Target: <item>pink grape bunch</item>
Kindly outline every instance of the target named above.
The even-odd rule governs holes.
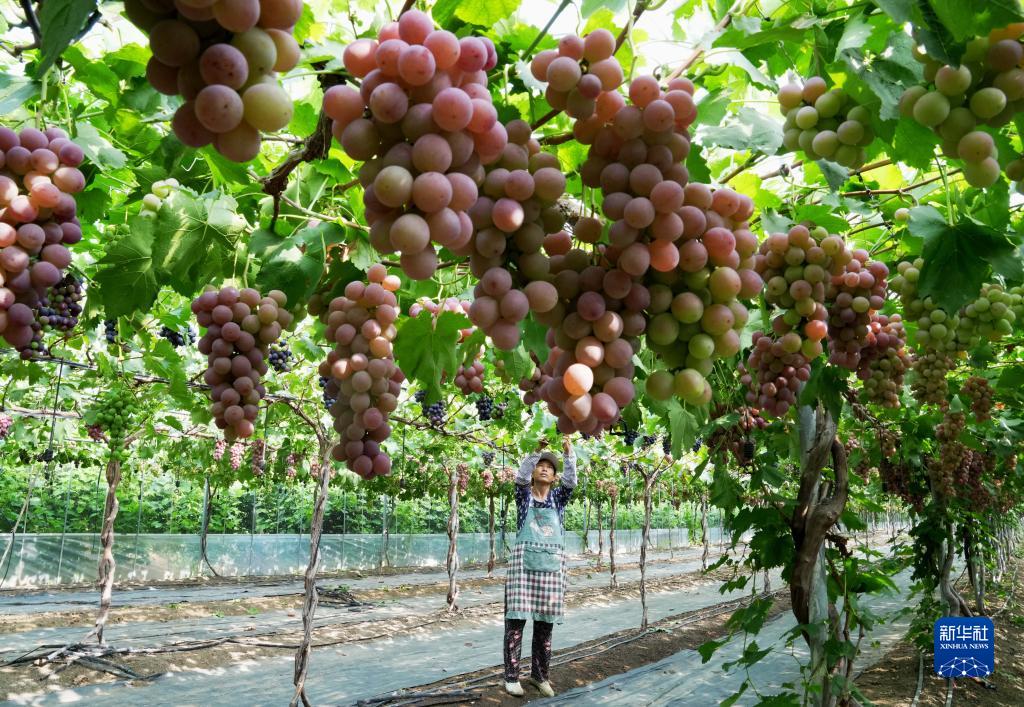
[[[857,249],[852,252],[852,258],[846,265],[845,272],[833,275],[826,287],[826,299],[829,304],[828,341],[830,363],[854,370],[858,368],[862,349],[867,343],[868,328],[873,314],[883,306],[887,289],[888,268],[883,262],[870,260],[867,250]]]
[[[147,81],[160,93],[185,99],[171,121],[173,132],[183,144],[195,148],[211,145],[223,156],[238,163],[251,160],[260,152],[261,132],[275,132],[287,126],[293,115],[293,102],[279,82],[276,73],[289,71],[299,62],[300,50],[292,32],[302,13],[303,0],[125,0],[126,17],[149,37],[152,54],[146,68]]]
[[[461,462],[457,465],[456,473],[457,471],[457,477],[458,489],[460,494],[465,494],[469,486],[470,477],[468,464]]]
[[[874,314],[869,324],[866,343],[861,349],[857,372],[857,376],[863,383],[861,398],[864,403],[874,403],[889,408],[898,408],[900,404],[899,396],[902,388],[905,375],[910,366],[910,355],[906,348],[906,333],[901,316],[897,314],[890,316]]]
[[[564,256],[571,247],[571,237],[563,231],[565,217],[557,202],[565,192],[566,180],[555,155],[541,152],[539,143],[531,136],[530,126],[523,120],[514,120],[507,125],[508,141],[498,162],[487,172],[480,195],[469,212],[473,227],[473,235],[466,247],[453,250],[457,255],[469,255],[470,271],[480,279],[473,291],[474,299],[469,312],[471,319],[489,336],[496,347],[509,351],[520,341],[519,324],[531,310],[540,313],[551,311],[557,299],[555,290],[546,280],[551,270],[551,262]]]
[[[212,453],[213,460],[218,462],[222,459],[227,448],[227,443],[223,438],[218,438],[215,443]]]
[[[229,465],[232,471],[238,472],[241,468],[244,457],[245,447],[244,443],[240,441],[235,441],[229,449]]]
[[[485,372],[485,368],[484,364],[481,360],[477,360],[467,366],[460,365],[456,373],[454,380],[455,385],[463,395],[469,395],[473,393],[482,393],[484,389],[483,377]]]
[[[555,110],[564,110],[568,116],[579,121],[587,121],[597,115],[612,115],[622,105],[622,98],[616,91],[624,80],[623,68],[613,56],[617,47],[615,35],[605,29],[596,29],[584,37],[568,34],[559,38],[557,49],[544,50],[534,56],[530,64],[531,75],[537,80],[546,84],[545,99]]]
[[[251,451],[251,470],[254,477],[261,477],[265,471],[266,461],[266,442],[261,437],[253,440]]]
[[[828,232],[820,226],[811,228],[803,224],[794,226],[786,233],[771,234],[761,243],[755,261],[755,268],[765,282],[765,300],[783,311],[772,319],[772,334],[782,339],[787,350],[794,351],[798,350],[809,360],[816,358],[823,352],[823,342],[828,332],[828,313],[825,306],[826,286],[832,276],[843,273],[852,256],[841,237]]]
[[[783,417],[797,402],[797,394],[800,384],[810,379],[810,361],[800,352],[799,347],[792,351],[779,339],[773,339],[770,335],[757,331],[752,338],[752,348],[746,363],[738,365],[742,384],[748,388],[745,398],[749,405],[759,408],[764,415],[770,417]]]
[[[789,84],[780,88],[777,97],[780,109],[785,116],[783,144],[788,152],[802,150],[809,160],[826,159],[852,169],[860,168],[866,160],[865,149],[874,139],[868,110],[854,101],[846,92],[839,88],[829,89],[825,79],[819,76],[807,78],[803,85]]]
[[[412,9],[381,29],[377,39],[358,39],[344,49],[342,60],[349,73],[362,81],[358,90],[348,85],[333,86],[324,94],[324,111],[333,121],[333,134],[350,158],[362,161],[359,171],[371,243],[380,254],[400,253],[401,269],[412,279],[429,279],[438,268],[437,246],[455,250],[468,244],[474,232],[467,212],[476,200],[485,165],[499,160],[508,141],[504,125],[500,123],[487,86],[487,72],[497,64],[497,54],[490,39],[468,36],[460,39],[448,31],[435,29],[430,15]]]
[[[11,417],[5,413],[0,412],[0,439],[6,439],[14,422]]]
[[[211,287],[193,300],[191,307],[199,325],[207,330],[198,342],[198,351],[207,356],[207,368],[203,380],[210,386],[211,412],[217,427],[222,430],[228,441],[252,436],[260,402],[266,394],[266,388],[260,381],[268,372],[269,347],[279,339],[283,331],[294,323],[294,316],[285,309],[287,298],[283,292],[274,289],[264,298],[256,289],[226,286],[219,291]]]
[[[299,455],[293,452],[287,455],[285,466],[285,474],[288,479],[294,479],[297,474],[297,465],[299,462]]]
[[[494,475],[489,469],[485,469],[481,471],[481,479],[484,490],[490,491],[494,486]]]
[[[392,461],[380,446],[392,433],[387,417],[396,409],[404,375],[395,363],[392,343],[396,334],[395,322],[399,312],[396,292],[400,286],[399,277],[388,274],[385,266],[376,263],[367,270],[367,282],[353,281],[346,285],[343,296],[334,298],[321,316],[326,338],[334,347],[319,367],[319,374],[328,379],[324,391],[336,400],[330,409],[340,440],[332,449],[332,457],[365,479],[390,474]]]
[[[70,247],[81,240],[82,232],[76,213],[75,195],[85,188],[85,177],[79,168],[84,158],[83,150],[70,140],[63,130],[52,126],[44,131],[27,127],[19,133],[0,125],[0,335],[26,359],[45,354],[47,350],[42,336],[49,327],[49,301],[59,298],[68,281],[62,279],[72,260]]]

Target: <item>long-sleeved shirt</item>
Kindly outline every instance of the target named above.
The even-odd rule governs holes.
[[[547,497],[543,502],[532,497],[531,488],[532,474],[541,456],[539,452],[528,455],[521,463],[516,475],[517,530],[521,530],[530,508],[556,508],[560,523],[564,530],[564,511],[570,500],[577,481],[575,450],[570,449],[563,457],[563,466],[560,485],[550,489]]]

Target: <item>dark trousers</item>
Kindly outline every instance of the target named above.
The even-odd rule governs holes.
[[[553,624],[534,620],[533,625],[533,631],[531,655],[531,677],[539,681],[547,681],[549,676],[549,668],[551,656],[551,641]],[[524,627],[527,621],[523,619],[509,619],[505,618],[504,650],[505,682],[517,682],[519,678],[519,666],[520,662]]]

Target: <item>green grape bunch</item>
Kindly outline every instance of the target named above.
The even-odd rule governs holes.
[[[966,350],[974,347],[983,341],[996,341],[1012,333],[1016,316],[1013,308],[1020,308],[1022,295],[1008,292],[998,284],[986,284],[981,289],[979,297],[961,309],[956,335],[961,347]]]
[[[957,332],[960,322],[960,316],[956,313],[951,314],[937,305],[930,296],[921,297],[918,288],[920,273],[924,265],[923,258],[918,258],[912,262],[906,260],[897,264],[897,274],[890,279],[889,285],[891,289],[899,294],[904,310],[904,320],[916,323],[915,343],[919,347],[933,351],[950,353],[958,350]]]
[[[133,392],[124,384],[115,384],[108,389],[95,403],[86,416],[86,422],[92,425],[98,425],[105,433],[112,458],[123,462],[127,456],[126,445],[131,429],[135,427],[142,412],[142,406]]]
[[[790,84],[782,87],[777,94],[778,103],[785,118],[783,144],[787,151],[802,150],[809,160],[826,159],[852,169],[860,168],[866,160],[865,148],[874,140],[874,134],[870,125],[870,113],[840,88],[829,89],[823,77],[815,76],[808,79],[802,87],[798,84]]]

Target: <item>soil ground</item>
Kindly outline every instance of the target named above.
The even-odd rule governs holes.
[[[988,686],[980,680],[955,680],[952,705],[973,705],[988,707],[1019,707],[1024,704],[1024,582],[1024,559],[1015,557],[1001,585],[990,586],[987,600],[989,613],[995,623],[996,671],[988,678]],[[856,682],[859,689],[876,707],[903,707],[911,703],[917,687],[920,663],[917,649],[906,639],[898,644],[877,664],[860,675]],[[922,689],[918,707],[942,707],[946,704],[947,680],[934,674],[932,653],[928,651],[923,657],[924,664]],[[968,588],[960,588],[965,597],[971,596]]]

